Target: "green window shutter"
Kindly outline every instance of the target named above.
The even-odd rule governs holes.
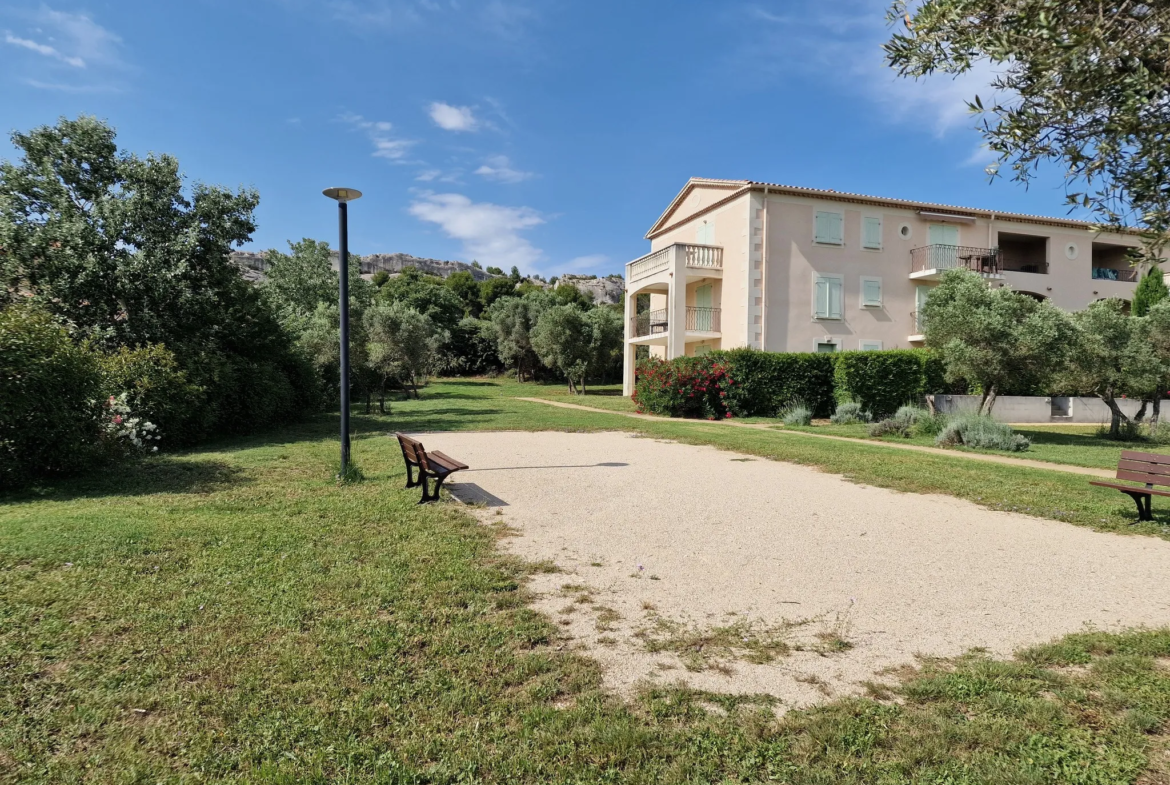
[[[882,248],[882,222],[880,218],[874,217],[865,217],[863,220],[863,248],[879,250]]]
[[[957,226],[942,224],[930,224],[928,231],[928,243],[931,245],[950,245],[955,246],[959,245],[959,230]]]
[[[829,314],[829,280],[822,278],[817,278],[815,284],[815,316],[818,318],[828,318]]]
[[[712,308],[712,297],[713,287],[709,285],[705,285],[695,288],[695,301],[696,307],[705,308]]]
[[[842,318],[843,312],[843,282],[839,279],[830,279],[827,281],[829,290],[829,318],[838,319]]]
[[[839,245],[843,244],[842,217],[840,213],[818,211],[815,215],[815,242]]]
[[[882,300],[881,281],[872,279],[863,279],[862,284],[862,304],[865,306],[881,306]]]

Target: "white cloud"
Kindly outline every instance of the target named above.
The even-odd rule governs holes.
[[[462,107],[454,106],[441,102],[434,102],[428,107],[428,112],[434,123],[444,130],[459,132],[473,132],[478,130],[479,123],[470,107]]]
[[[24,48],[42,55],[56,59],[76,68],[86,68],[85,61],[79,57],[65,55],[54,47],[31,40],[17,37],[6,31],[5,36],[5,43]]]
[[[541,214],[532,208],[502,206],[484,202],[476,203],[464,195],[452,193],[445,194],[425,193],[409,207],[410,214],[421,220],[438,225],[446,235],[462,242],[465,256],[493,266],[529,268],[542,258],[543,253],[520,234],[545,222]]]
[[[593,254],[576,257],[570,260],[563,265],[564,270],[571,272],[594,270],[608,264],[610,260],[609,257],[603,254]]]
[[[454,183],[459,182],[462,171],[458,169],[446,172],[440,169],[427,169],[418,173],[414,179],[419,182],[435,182]]]
[[[535,173],[517,170],[513,167],[508,157],[500,155],[488,158],[484,165],[475,170],[475,174],[488,179],[508,183],[517,183],[533,177]]]
[[[416,143],[412,140],[394,138],[388,134],[394,129],[392,123],[385,121],[372,121],[354,113],[345,113],[339,116],[338,120],[366,133],[374,148],[372,156],[396,162],[403,163],[410,150]]]

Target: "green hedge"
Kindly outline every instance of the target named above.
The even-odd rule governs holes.
[[[922,395],[953,391],[944,381],[942,362],[923,349],[830,353],[780,353],[740,348],[714,352],[709,356],[725,364],[735,384],[728,390],[727,407],[736,416],[776,417],[784,407],[796,402],[805,404],[816,417],[829,417],[840,401],[853,400],[877,417],[889,415],[903,404],[918,400]]]

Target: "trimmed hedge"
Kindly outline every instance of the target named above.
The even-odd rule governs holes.
[[[923,349],[830,353],[781,353],[740,348],[714,352],[705,357],[723,365],[735,383],[727,389],[727,410],[735,416],[777,417],[784,408],[796,403],[804,404],[818,418],[830,417],[839,402],[854,401],[878,418],[891,414],[904,404],[916,402],[924,395],[951,391],[944,380],[942,362]],[[677,358],[660,366],[691,365],[696,358]]]

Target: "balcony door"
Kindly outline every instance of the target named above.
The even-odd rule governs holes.
[[[940,245],[959,246],[959,227],[954,225],[946,224],[930,224],[928,228],[928,245]]]
[[[710,284],[695,288],[695,331],[713,332],[713,288]]]

